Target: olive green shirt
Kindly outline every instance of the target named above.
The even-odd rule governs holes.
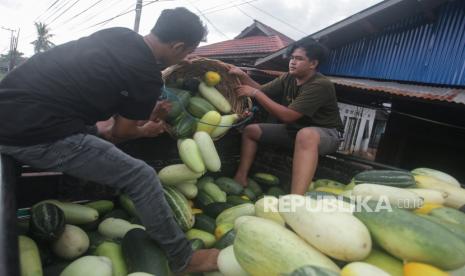
[[[281,98],[281,104],[304,115],[299,120],[289,125],[300,129],[304,127],[315,126],[329,128],[335,128],[342,131],[343,127],[340,117],[334,84],[321,73],[317,73],[302,85],[297,85],[295,78],[287,73],[266,84],[262,85],[261,90],[269,96],[273,98]]]

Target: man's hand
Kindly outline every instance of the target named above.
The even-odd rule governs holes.
[[[242,114],[239,115],[240,118],[243,119],[248,117],[252,115],[253,113],[247,109],[245,110],[244,110]]]
[[[230,74],[239,77],[241,80],[247,77],[248,76],[246,72],[245,72],[239,68],[233,65],[229,65],[228,68],[229,69],[228,72]]]
[[[248,85],[238,85],[235,90],[238,96],[241,97],[245,97],[243,96],[250,97],[255,97],[255,96],[258,91],[259,90],[255,88]]]
[[[149,120],[154,121],[160,120],[164,120],[168,114],[172,107],[172,105],[169,101],[165,100],[161,100],[163,101],[158,101],[151,114]]]
[[[255,81],[244,71],[237,67],[233,65],[229,65],[227,66],[228,70],[228,73],[233,76],[237,76],[242,84],[243,84],[259,89],[261,88],[261,85]]]
[[[192,64],[192,62],[200,58],[198,57],[200,56],[189,54],[191,55],[186,56],[183,60],[182,62],[189,63],[187,64]]]
[[[164,121],[160,120],[154,121],[150,121],[150,120],[140,127],[143,133],[143,137],[154,137],[158,136],[166,131],[166,126]]]

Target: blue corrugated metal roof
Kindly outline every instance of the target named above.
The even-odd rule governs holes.
[[[432,22],[427,19],[426,15],[422,14],[407,18],[387,27],[381,32],[375,35],[368,35],[351,43],[332,49],[329,61],[321,69],[324,74],[355,77],[406,81],[448,85],[465,86],[465,0],[448,2],[438,8],[436,20]]]

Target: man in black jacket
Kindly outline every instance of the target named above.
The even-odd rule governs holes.
[[[163,132],[163,119],[170,107],[160,102],[155,109],[162,85],[161,69],[179,62],[195,49],[206,34],[206,29],[198,17],[183,7],[163,11],[154,27],[148,35],[142,36],[126,28],[110,28],[56,47],[46,52],[37,54],[8,74],[0,83],[0,152],[9,155],[22,162],[37,168],[62,172],[76,177],[110,186],[127,193],[134,202],[141,220],[150,236],[165,250],[173,272],[197,272],[217,270],[218,249],[202,250],[193,253],[190,244],[174,219],[169,206],[165,200],[161,184],[155,170],[144,162],[127,155],[112,144],[87,132],[88,126],[107,119],[116,114],[114,124],[100,135],[120,140],[156,136]],[[149,120],[142,125],[137,124],[141,120]]]

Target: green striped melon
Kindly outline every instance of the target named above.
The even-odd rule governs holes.
[[[33,237],[42,240],[50,241],[58,238],[63,232],[65,228],[65,217],[64,213],[60,208],[53,204],[49,203],[43,203],[33,207],[31,211],[30,227],[30,231]]]
[[[195,222],[195,218],[185,196],[174,188],[167,186],[163,188],[165,197],[167,201],[173,212],[176,221],[179,225],[183,231],[187,231],[192,228]]]
[[[212,111],[216,111],[216,108],[206,100],[205,99],[200,97],[195,96],[190,98],[189,103],[187,107],[187,110],[194,116],[198,118],[202,118],[207,112]]]
[[[295,270],[290,274],[286,274],[285,276],[337,276],[340,274],[335,272],[321,267],[309,265],[301,267]]]

